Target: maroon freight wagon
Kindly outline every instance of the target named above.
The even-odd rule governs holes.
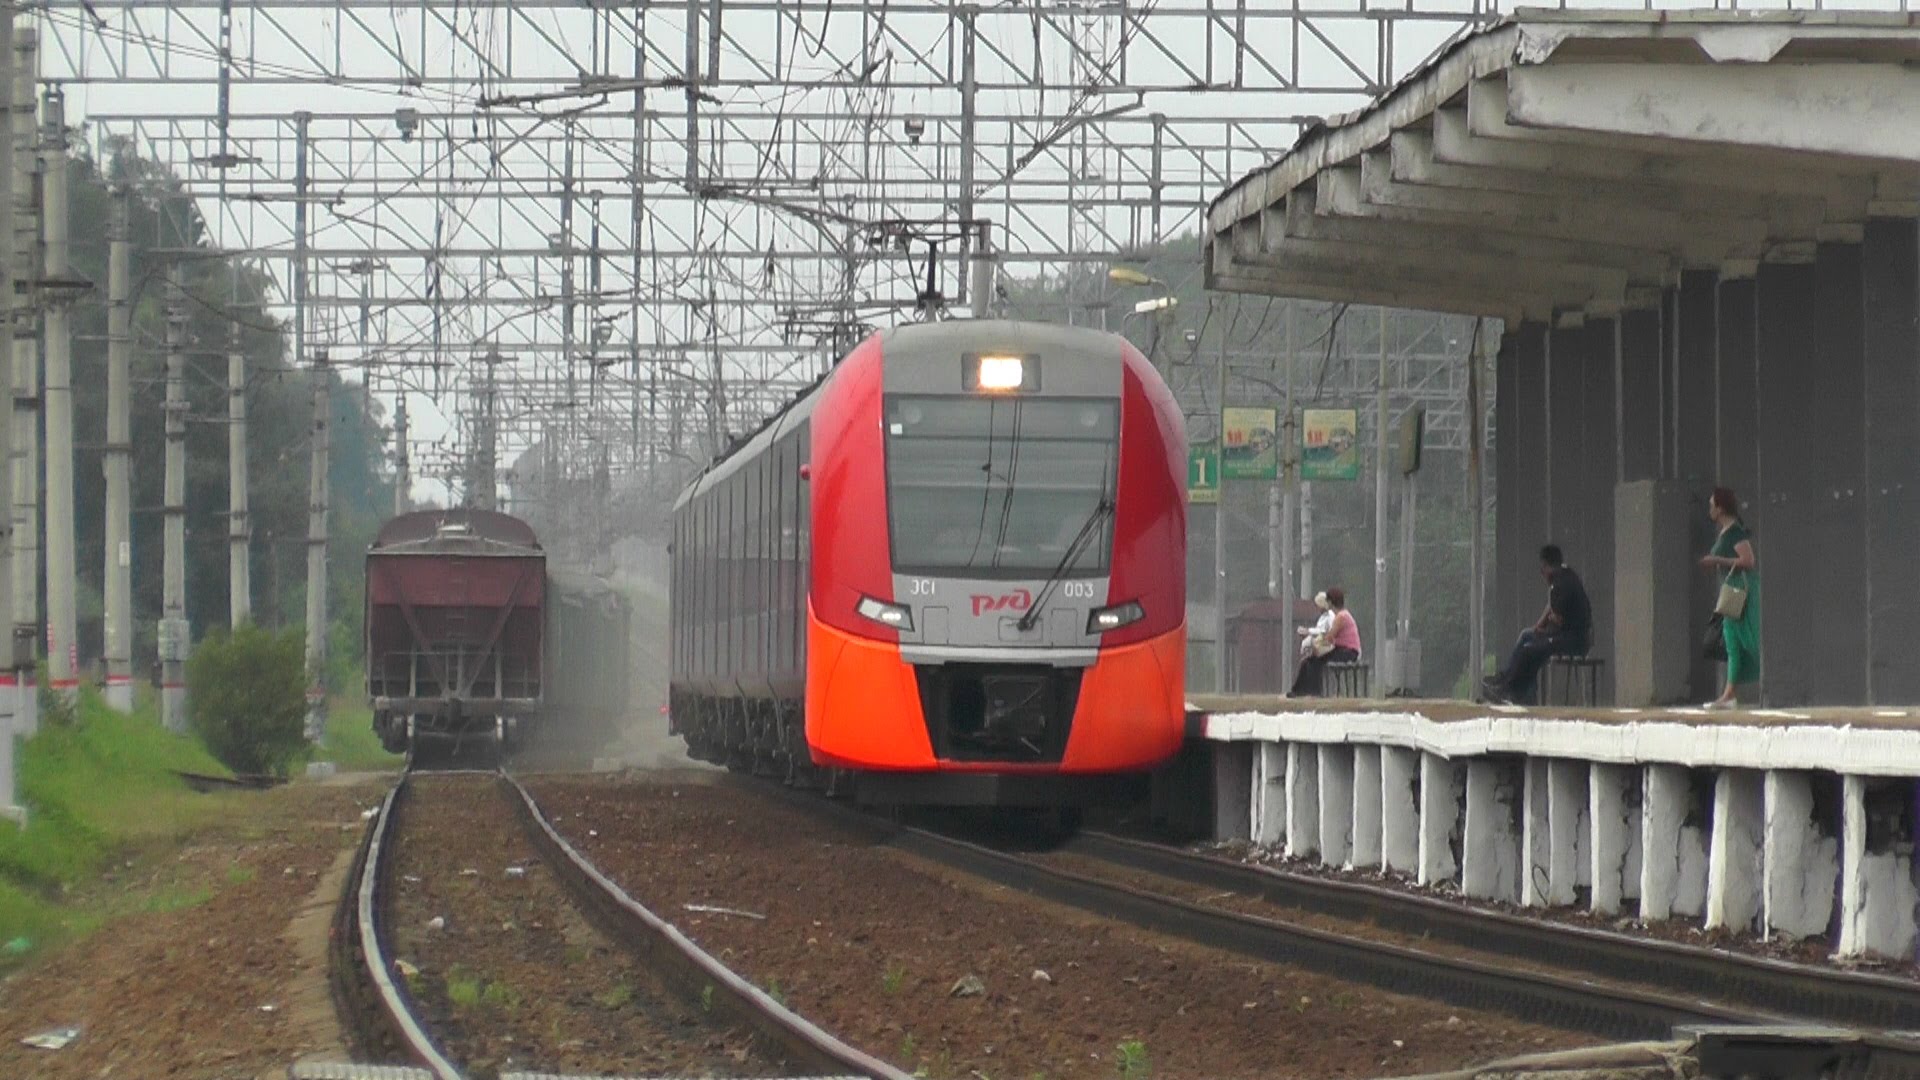
[[[547,599],[546,556],[530,526],[507,514],[475,509],[419,511],[398,516],[383,525],[367,556],[365,634],[368,691],[374,714],[374,726],[388,750],[403,751],[419,736],[490,736],[504,741],[518,722],[539,713],[543,702],[543,607]]]

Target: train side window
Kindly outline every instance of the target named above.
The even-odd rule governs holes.
[[[763,667],[774,670],[774,627],[781,621],[774,594],[774,567],[780,566],[780,497],[774,488],[774,475],[780,466],[780,457],[771,447],[767,454],[760,455],[760,602],[756,608],[760,616],[760,657]]]
[[[790,502],[787,481],[790,438],[781,438],[775,447],[771,480],[776,511],[769,525],[773,551],[770,597],[773,619],[771,630],[771,653],[775,661],[773,667],[783,672],[789,668],[789,613],[787,607],[787,595],[784,585],[788,571],[785,531]]]

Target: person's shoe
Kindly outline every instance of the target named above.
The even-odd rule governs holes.
[[[1704,704],[1703,708],[1708,711],[1728,711],[1737,707],[1737,702],[1728,700],[1716,699]]]

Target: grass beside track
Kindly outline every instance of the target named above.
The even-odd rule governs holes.
[[[362,701],[349,702],[336,698],[330,705],[328,720],[320,747],[314,759],[333,762],[342,771],[361,771],[399,768],[404,762],[403,756],[389,753],[381,747],[378,735],[372,730],[372,710]]]
[[[155,699],[146,694],[130,715],[109,708],[95,691],[87,690],[68,717],[47,709],[38,734],[18,746],[18,798],[29,808],[29,823],[24,830],[0,821],[0,970],[13,966],[33,952],[90,930],[109,913],[64,905],[62,897],[121,852],[185,835],[212,820],[227,807],[223,801],[194,793],[173,771],[226,775],[228,771],[195,738],[167,733],[159,723]]]

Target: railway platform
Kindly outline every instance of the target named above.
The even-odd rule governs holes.
[[[1913,853],[1920,758],[1920,710],[1892,708],[1760,709],[1712,713],[1690,708],[1539,709],[1445,701],[1358,701],[1196,696],[1189,728],[1205,765],[1184,771],[1174,800],[1204,802],[1215,838],[1246,841],[1328,867],[1370,870],[1480,900],[1543,908],[1583,908],[1595,914],[1787,941],[1824,942],[1835,959],[1911,962],[1920,933]]]

